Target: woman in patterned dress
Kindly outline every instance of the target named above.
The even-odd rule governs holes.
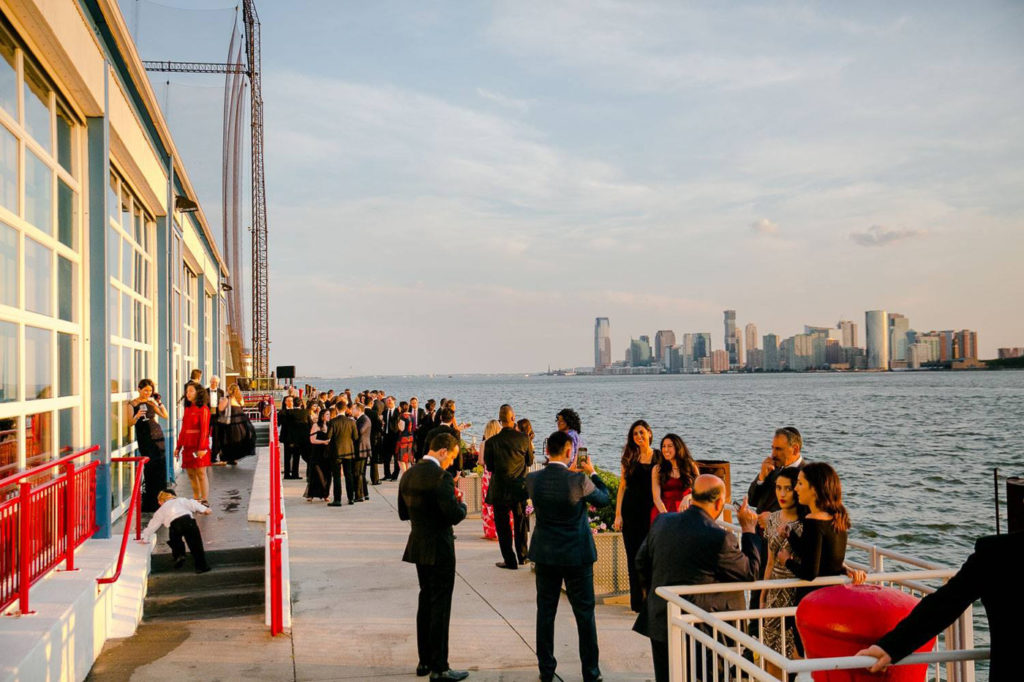
[[[765,534],[768,550],[768,557],[764,575],[764,580],[795,579],[794,574],[776,557],[783,548],[792,553],[787,535],[799,535],[801,528],[800,520],[806,510],[800,507],[794,490],[799,472],[798,468],[792,467],[783,470],[776,479],[775,492],[781,509],[770,514],[765,525]],[[797,639],[794,618],[768,618],[764,620],[764,643],[791,659],[800,657],[796,645]],[[795,588],[782,588],[762,591],[760,599],[761,608],[779,608],[793,606],[796,602]],[[767,663],[769,672],[776,676],[781,676],[781,670]],[[782,645],[782,635],[783,621],[785,625],[785,650]]]

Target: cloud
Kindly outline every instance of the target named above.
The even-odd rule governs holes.
[[[481,97],[497,104],[505,108],[511,109],[520,113],[527,113],[531,105],[528,100],[513,98],[498,92],[493,91],[482,88],[477,88],[476,92]]]
[[[907,229],[892,229],[879,225],[874,225],[862,232],[850,232],[850,238],[859,245],[867,247],[875,247],[886,246],[904,240],[922,236],[927,233],[923,230]]]
[[[779,225],[776,223],[766,218],[761,218],[750,225],[754,232],[764,235],[774,236],[779,234]]]

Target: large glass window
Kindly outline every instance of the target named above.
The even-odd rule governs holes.
[[[45,315],[52,315],[52,292],[53,280],[52,251],[30,238],[25,238],[25,306],[27,310]]]
[[[53,332],[47,329],[42,329],[31,326],[25,326],[24,330],[25,338],[25,388],[27,400],[53,398],[52,383],[53,376],[52,361]]]
[[[18,401],[18,325],[12,322],[0,321],[0,403]]]
[[[18,306],[19,279],[18,266],[18,243],[19,239],[18,232],[13,228],[0,222],[0,304],[10,306]]]
[[[43,463],[82,434],[83,359],[80,296],[82,288],[80,185],[75,160],[81,157],[82,129],[46,72],[4,24],[0,24],[0,408],[0,471],[17,470]]]

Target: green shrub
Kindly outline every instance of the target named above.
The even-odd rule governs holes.
[[[607,487],[610,500],[608,504],[601,507],[592,507],[590,515],[592,527],[598,528],[602,523],[606,528],[601,530],[611,531],[615,516],[616,500],[619,484],[619,478],[618,474],[597,468],[596,472],[606,486]]]

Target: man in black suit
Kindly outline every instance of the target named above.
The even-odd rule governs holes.
[[[220,450],[221,435],[220,432],[220,424],[218,419],[220,402],[225,396],[224,390],[219,387],[220,379],[215,375],[210,377],[210,384],[207,390],[209,400],[208,404],[210,409],[210,437],[211,445],[209,453],[211,465],[216,465]]]
[[[651,638],[652,654],[657,682],[668,682],[668,646],[667,607],[664,599],[654,593],[657,588],[666,585],[689,585],[758,580],[757,569],[760,560],[754,534],[758,517],[745,500],[737,515],[743,532],[741,551],[734,535],[715,523],[725,507],[725,484],[716,476],[704,473],[694,481],[691,506],[685,512],[661,514],[655,520],[636,557],[636,565],[647,594],[646,602],[632,629]],[[708,612],[745,609],[743,592],[690,595],[690,601]]]
[[[795,427],[783,427],[776,430],[773,438],[771,454],[763,460],[758,476],[750,485],[747,496],[750,505],[756,509],[762,519],[766,520],[769,513],[780,509],[775,492],[775,481],[781,471],[789,467],[803,468],[804,462],[801,452],[802,448],[802,436]]]
[[[469,676],[467,671],[450,670],[448,659],[448,644],[452,594],[454,586],[456,562],[453,527],[466,517],[467,510],[450,474],[445,471],[459,450],[459,441],[448,434],[440,434],[430,442],[428,454],[402,476],[399,488],[398,513],[401,520],[411,520],[411,530],[402,561],[415,564],[420,588],[416,621],[419,662],[415,673],[419,676],[430,674],[430,680],[462,680]]]
[[[599,667],[599,652],[594,607],[593,564],[598,556],[590,527],[588,511],[590,505],[601,506],[608,504],[610,499],[605,485],[597,475],[589,457],[579,463],[586,474],[568,470],[572,450],[572,442],[566,433],[557,430],[547,440],[548,465],[542,470],[529,474],[526,479],[527,489],[535,509],[536,525],[530,545],[529,558],[534,563],[537,594],[536,647],[541,681],[549,682],[553,679],[557,662],[554,656],[554,623],[563,580],[576,621],[584,682],[595,682],[602,679]]]
[[[345,413],[344,406],[341,406],[336,417],[329,422],[326,455],[331,468],[333,491],[333,500],[328,506],[336,507],[341,506],[341,469],[344,461],[349,463],[346,467],[346,487],[348,491],[350,503],[352,499],[352,495],[350,479],[348,471],[357,452],[359,436],[356,422]]]
[[[422,442],[423,451],[420,456],[425,455],[434,437],[443,433],[446,433],[456,438],[457,442],[461,441],[461,436],[454,426],[454,412],[448,408],[442,408],[439,414],[439,424],[428,431],[425,436]],[[461,458],[461,453],[456,458],[455,463]]]
[[[976,600],[980,598],[988,615],[991,637],[991,653],[990,682],[1001,682],[1020,679],[1021,667],[1012,650],[1020,644],[1020,619],[1024,611],[1024,584],[1021,567],[1024,563],[1024,530],[1006,535],[985,536],[977,540],[974,551],[961,568],[946,584],[927,596],[893,629],[872,646],[856,654],[873,656],[878,660],[868,669],[873,673],[882,672],[890,665],[901,660],[951,624]]]
[[[372,397],[365,408],[364,415],[369,419],[371,426],[371,433],[370,438],[372,454],[369,459],[370,478],[372,485],[379,485],[381,481],[378,469],[378,465],[382,463],[383,453],[383,425],[380,415],[374,407],[373,408]]]
[[[493,506],[496,529],[503,560],[495,565],[500,568],[517,569],[518,565],[525,562],[527,552],[525,502],[528,497],[525,481],[526,475],[534,460],[534,452],[532,443],[527,435],[516,430],[515,412],[510,405],[504,404],[498,412],[502,430],[490,438],[484,451],[485,465],[492,475],[485,502]],[[514,535],[507,522],[510,511],[513,516]]]
[[[401,415],[395,404],[393,396],[388,396],[385,401],[385,410],[381,417],[382,421],[382,457],[384,473],[384,479],[393,481],[398,479],[399,468],[396,458],[396,451],[398,440],[401,434],[398,425]]]
[[[351,461],[351,471],[352,475],[351,490],[349,484],[349,468],[345,468],[346,484],[346,491],[348,495],[350,504],[368,499],[365,478],[367,461],[372,452],[371,441],[371,423],[364,413],[364,405],[357,400],[351,407],[351,416],[356,423],[357,431],[357,444],[355,454]]]
[[[435,421],[435,401],[429,398],[426,404],[426,409],[420,409],[421,413],[417,430],[414,434],[414,453],[416,461],[421,459],[426,450],[426,440],[427,436],[437,424]]]

